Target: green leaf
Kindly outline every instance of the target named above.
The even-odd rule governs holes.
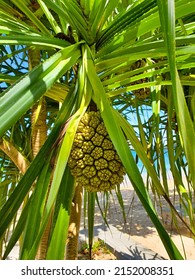
[[[66,48],[60,51],[47,60],[42,64],[35,68],[27,75],[23,79],[23,77],[16,83],[8,89],[0,100],[1,104],[0,121],[1,125],[0,132],[0,136],[23,115],[48,89],[52,86],[54,82],[66,72],[72,65],[76,63],[80,55],[79,44],[77,44]]]
[[[184,93],[178,73],[176,63],[176,56],[175,33],[175,5],[173,1],[167,1],[158,0],[160,19],[161,19],[162,27],[164,31],[164,36],[167,49],[167,54],[169,62],[170,68],[170,72],[172,83],[173,97],[177,118],[181,140],[188,162],[190,172],[192,179],[193,185],[195,185],[195,157],[191,151],[195,149],[195,129],[186,102]]]
[[[78,2],[74,0],[72,0],[71,4],[70,6],[70,2],[66,0],[64,1],[62,1],[58,4],[50,0],[44,0],[45,3],[62,18],[65,18],[67,22],[71,25],[72,28],[76,29],[77,32],[82,35],[82,38],[89,43],[92,43],[91,34],[85,19],[85,16],[83,15],[81,7],[80,7]]]
[[[0,29],[3,35],[4,34],[15,34],[20,35],[24,34],[33,35],[40,35],[40,33],[34,26],[30,25],[19,19],[21,15],[20,12],[18,15],[15,9],[13,13],[12,9],[9,14],[9,11],[11,7],[6,4],[5,2],[1,3],[3,1],[0,1]],[[17,17],[17,21],[16,19]]]
[[[55,142],[56,142],[61,129],[66,121],[69,117],[72,110],[73,105],[75,101],[75,96],[71,91],[67,96],[62,106],[55,124],[48,138],[35,158],[28,169],[7,201],[0,211],[0,237],[2,236],[8,226],[11,222],[15,214],[19,208],[23,201],[25,197],[28,193],[34,181],[41,171],[44,164],[47,162],[48,154],[55,146]]]
[[[57,196],[63,177],[71,150],[74,138],[79,122],[86,110],[88,106],[91,99],[91,92],[87,86],[88,84],[87,79],[84,88],[82,85],[83,80],[81,76],[79,87],[79,89],[82,93],[82,97],[79,109],[76,112],[69,120],[64,128],[66,133],[65,134],[59,151],[54,173],[49,192],[47,201],[45,205],[45,209],[44,216],[42,221],[42,225],[30,251],[28,253],[27,259],[31,259],[35,257],[36,250],[39,243],[41,237],[47,224],[47,222],[50,216],[56,200]],[[82,73],[84,79],[86,79],[85,73],[85,69]],[[51,257],[50,251],[47,258]],[[83,57],[83,61],[85,61],[85,54]],[[65,219],[67,222],[67,215]],[[53,241],[51,245],[53,247]]]
[[[135,6],[135,8],[130,9],[120,16],[116,17],[108,27],[101,33],[97,42],[97,49],[101,48],[104,45],[110,41],[116,34],[121,32],[128,27],[130,27],[132,23],[135,24],[135,21],[140,21],[141,18],[142,20],[142,16],[149,11],[151,14],[151,9],[156,6],[156,0],[145,0],[147,1],[142,1],[139,5]]]
[[[127,222],[125,208],[124,200],[121,192],[120,185],[117,185],[115,191],[118,201],[118,202],[120,206],[120,210],[121,208],[124,224],[128,223]]]
[[[54,219],[56,219],[55,223],[54,224],[54,228],[51,235],[51,240],[48,247],[47,255],[47,259],[52,260],[57,260],[64,259],[65,250],[69,224],[71,208],[72,204],[72,199],[74,195],[74,180],[72,176],[71,175],[69,168],[66,168],[66,169],[62,178],[56,201],[56,205],[54,213]]]
[[[14,45],[21,45],[34,46],[45,47],[45,49],[51,48],[55,48],[62,49],[68,46],[70,46],[70,43],[66,41],[58,39],[59,38],[50,38],[42,36],[22,35],[18,35],[17,37],[13,35],[9,35],[1,37],[0,38],[0,46],[1,44]]]
[[[89,250],[90,260],[92,256],[92,249],[94,234],[94,222],[95,206],[95,201],[96,193],[92,192],[88,192],[88,232],[89,246]]]
[[[45,15],[53,28],[56,34],[60,32],[62,32],[61,27],[60,27],[50,11],[47,6],[44,2],[43,0],[38,0],[38,2],[40,5]]]
[[[37,234],[38,234],[41,223],[42,216],[44,212],[45,200],[46,202],[48,188],[49,188],[51,174],[52,172],[51,166],[51,162],[50,162],[52,154],[51,153],[46,164],[44,165],[42,170],[37,180],[32,197],[26,223],[23,239],[22,245],[20,253],[20,259],[25,259],[28,254],[28,252],[31,248],[35,238],[36,238]]]
[[[103,200],[103,210],[100,203],[100,199],[97,193],[96,194],[96,202],[100,211],[100,212],[105,224],[108,228],[109,230],[109,223],[107,219],[107,215],[109,203],[109,196],[108,192],[104,192],[102,200]]]
[[[157,215],[156,211],[155,211],[148,193],[143,182],[143,180],[129,148],[124,135],[112,109],[107,99],[105,94],[104,89],[95,71],[95,68],[89,51],[88,51],[87,70],[87,74],[94,91],[94,98],[100,110],[103,119],[110,137],[118,153],[135,190],[141,202],[144,207],[150,218],[154,224],[165,247],[171,259],[183,259],[183,258],[179,251],[160,222]]]
[[[78,110],[71,118],[67,124],[66,132],[60,149],[56,166],[50,192],[47,203],[46,208],[46,212],[47,210],[47,206],[49,210],[50,209],[52,205],[57,194],[58,189],[67,163],[73,142],[77,127],[81,118],[85,112],[88,106],[91,99],[91,91],[88,86],[89,82],[88,83],[87,78],[85,75],[85,69],[81,72],[81,76],[80,78],[78,87],[82,97],[79,109]],[[83,58],[83,62],[86,58],[84,53]]]
[[[97,5],[94,5],[92,10],[91,11],[90,15],[90,19],[89,19],[92,24],[91,28],[94,35],[99,34],[104,26],[104,25],[108,19],[111,13],[113,12],[119,1],[118,0],[112,1],[113,0],[105,1],[106,0],[102,1],[103,0],[98,1],[96,0],[95,3]]]
[[[37,28],[43,32],[43,34],[45,34],[49,36],[51,36],[51,33],[50,32],[45,26],[36,16],[28,7],[27,4],[26,6],[23,0],[11,0],[11,2],[15,4],[24,14],[28,17]]]

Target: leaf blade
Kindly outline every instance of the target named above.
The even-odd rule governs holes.
[[[148,193],[144,185],[143,180],[140,174],[137,166],[135,162],[128,146],[124,135],[116,119],[110,104],[106,98],[105,92],[100,80],[96,73],[94,65],[89,50],[88,54],[87,67],[87,74],[91,83],[91,85],[94,91],[94,96],[109,134],[110,137],[118,153],[135,190],[138,196],[150,218],[154,224],[165,247],[171,259],[184,259],[171,239],[158,218],[156,211],[155,211]]]
[[[55,81],[77,61],[80,56],[80,50],[78,49],[78,45],[75,45],[62,50],[53,56],[42,64],[35,68],[27,75],[23,78],[19,80],[19,82],[15,84],[8,89],[1,99],[1,110],[0,121],[1,125],[0,132],[0,136],[23,115],[48,89],[52,86]],[[76,54],[73,58],[72,53]]]

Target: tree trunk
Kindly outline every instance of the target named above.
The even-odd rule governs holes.
[[[47,136],[47,131],[46,118],[47,114],[46,109],[46,102],[44,97],[42,97],[40,101],[34,104],[31,110],[32,115],[31,116],[32,133],[31,138],[32,149],[33,157],[35,157],[46,140]],[[28,53],[29,63],[29,70],[31,70],[35,67],[40,64],[40,59],[41,59],[39,50],[29,49]]]
[[[47,137],[47,130],[46,119],[47,115],[46,106],[46,102],[44,97],[42,97],[40,101],[34,104],[31,110],[31,125],[32,127],[31,142],[33,159],[35,157],[45,142]],[[51,221],[49,220],[48,224],[42,237],[37,255],[37,259],[45,259],[47,251],[49,236],[51,225]],[[28,53],[29,63],[29,70],[30,70],[37,66],[40,62],[41,57],[40,56],[40,51],[38,50],[33,49],[29,49]]]
[[[45,142],[47,137],[46,115],[46,102],[44,97],[42,97],[40,101],[33,106],[31,110],[32,114],[31,118],[32,128],[31,141],[33,158],[36,156],[42,146]]]
[[[78,256],[78,242],[80,225],[81,215],[82,198],[83,190],[82,186],[77,185],[75,190],[75,194],[73,199],[71,213],[69,226],[67,243],[66,250],[66,259],[69,260],[76,260]]]

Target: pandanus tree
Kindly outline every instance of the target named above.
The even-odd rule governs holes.
[[[173,1],[155,0],[113,1],[67,0],[8,1],[0,0],[0,7],[1,81],[4,88],[1,93],[0,126],[0,140],[2,174],[1,185],[0,235],[2,240],[14,220],[16,224],[2,257],[6,258],[16,242],[20,239],[20,259],[55,259],[76,258],[76,254],[83,187],[87,195],[88,204],[89,240],[93,235],[93,220],[96,191],[107,191],[118,186],[126,172],[136,193],[157,230],[170,258],[179,259],[183,258],[160,221],[147,188],[132,154],[131,149],[135,150],[138,157],[142,162],[157,194],[183,222],[194,237],[195,232],[193,202],[194,197],[195,163],[193,152],[195,148],[194,112],[194,36],[195,22],[193,13],[194,5],[193,1],[179,0]],[[165,112],[167,122],[166,133],[170,165],[178,195],[190,218],[190,226],[180,217],[170,199],[163,156],[163,136],[160,131],[161,111]],[[141,121],[139,107],[144,103],[152,108],[152,132],[149,137]],[[139,136],[130,122],[124,117],[129,108],[134,108],[138,118]],[[185,167],[187,182],[185,187],[177,161],[179,156],[185,159]],[[19,170],[17,180],[11,183],[12,178],[8,171],[14,168],[12,161]],[[158,160],[158,167],[153,163],[154,149]],[[19,219],[14,219],[20,210]]]

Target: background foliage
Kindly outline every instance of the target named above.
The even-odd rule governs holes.
[[[194,214],[195,151],[195,134],[194,123],[195,119],[194,70],[195,63],[194,56],[195,31],[194,1],[180,0],[171,1],[155,0],[114,1],[64,0],[8,1],[0,0],[0,43],[1,47],[0,68],[1,93],[0,105],[0,157],[1,175],[0,198],[0,229],[2,258],[6,258],[18,239],[20,241],[20,259],[35,259],[48,224],[50,224],[44,259],[64,259],[71,211],[71,204],[75,191],[75,184],[67,164],[73,141],[79,121],[87,109],[91,99],[97,104],[109,134],[126,170],[128,176],[143,206],[154,224],[171,259],[181,259],[182,257],[160,220],[151,198],[155,195],[156,199],[165,201],[173,216],[179,218],[194,238],[195,233]],[[171,198],[171,192],[167,176],[166,153],[174,181],[174,192],[178,196],[180,206],[189,218],[189,224],[181,217]],[[93,211],[89,211],[89,236],[92,243],[93,229]],[[93,194],[87,194],[89,209],[93,209],[95,201]],[[41,127],[43,139],[33,142],[34,136]],[[147,181],[143,180],[142,171],[137,164],[139,160],[147,173]],[[11,229],[11,238],[7,238]],[[38,148],[35,153],[36,144]]]

